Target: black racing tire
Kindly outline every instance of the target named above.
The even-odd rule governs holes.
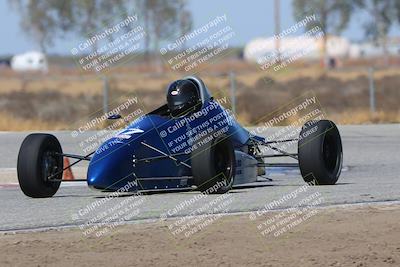
[[[311,185],[334,185],[337,181],[341,173],[343,158],[342,141],[337,127],[332,121],[326,120],[321,120],[319,121],[309,121],[303,126],[299,136],[298,149],[298,157],[300,170],[304,181]]]
[[[58,172],[60,172],[52,179],[62,179],[63,159],[62,155],[55,155],[55,153],[62,153],[62,149],[58,140],[55,136],[48,134],[29,134],[24,140],[19,151],[17,165],[17,171],[19,184],[21,189],[25,195],[34,198],[44,198],[51,197],[56,193],[59,188],[61,181],[48,181],[47,177]]]
[[[222,135],[209,141],[204,138],[199,141],[193,146],[194,148],[191,154],[191,160],[192,174],[194,179],[194,183],[200,191],[212,194],[222,194],[227,192],[233,187],[235,172],[235,157],[234,148],[231,140],[224,135]]]

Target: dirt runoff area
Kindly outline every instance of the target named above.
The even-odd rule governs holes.
[[[277,215],[279,211],[258,217],[251,221],[248,214],[221,217],[199,232],[189,237],[182,235],[173,235],[168,227],[174,220],[119,226],[103,237],[85,236],[77,229],[29,233],[5,234],[0,236],[0,266],[189,266],[343,266],[400,266],[400,205],[392,204],[318,209],[314,215],[279,235],[270,233],[263,236],[258,227],[267,219]]]

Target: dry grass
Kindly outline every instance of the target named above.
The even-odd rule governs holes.
[[[330,116],[330,119],[341,124],[359,124],[380,123],[400,123],[400,111],[396,112],[386,112],[380,111],[372,113],[368,110],[355,110],[353,111],[348,111],[341,113],[337,113]]]
[[[383,123],[400,123],[400,112],[385,112],[379,111],[372,115],[369,110],[355,110],[353,111],[338,113],[328,114],[327,119],[335,121],[335,123],[343,125],[350,124],[360,124]],[[17,118],[6,112],[0,112],[0,131],[23,131],[46,130],[70,130],[75,128],[71,124],[64,122],[57,122],[57,123],[45,121],[38,119],[25,119]],[[249,114],[245,113],[239,113],[236,119],[245,126],[252,126]],[[294,121],[299,118],[293,118]],[[286,123],[290,124],[290,121]]]
[[[0,112],[0,131],[23,131],[46,130],[64,130],[69,128],[67,123],[60,123],[48,122],[37,119],[24,119],[18,118],[6,112]]]
[[[400,122],[399,106],[400,100],[400,91],[397,86],[400,82],[400,68],[396,68],[377,70],[374,75],[376,82],[377,108],[378,112],[372,116],[368,109],[368,72],[366,68],[341,69],[327,72],[321,69],[318,65],[312,66],[292,66],[280,72],[271,71],[266,72],[262,71],[255,65],[248,64],[238,67],[236,76],[237,90],[237,115],[240,122],[246,125],[257,123],[258,119],[272,111],[284,105],[305,92],[314,92],[328,117],[341,124]],[[19,76],[10,72],[0,73],[0,130],[46,130],[73,129],[79,121],[84,121],[94,113],[101,112],[103,83],[102,77],[97,75],[84,75],[78,71],[65,74],[57,73],[41,76]],[[160,75],[152,75],[127,69],[120,73],[112,72],[109,77],[110,99],[119,103],[124,101],[127,95],[137,95],[145,111],[149,111],[165,102],[165,88],[172,80],[181,78],[187,74],[167,72]],[[230,82],[227,74],[209,75],[214,72],[203,71],[198,74],[217,97],[224,96],[230,101]],[[224,69],[216,66],[222,70],[229,70],[231,66],[227,63]]]

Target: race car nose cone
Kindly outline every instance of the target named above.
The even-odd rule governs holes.
[[[91,160],[88,168],[87,179],[88,186],[92,188],[108,191],[115,191],[125,187],[128,182],[132,182],[135,180],[133,174],[134,173],[133,166],[126,155],[132,154],[130,147],[123,144],[118,144],[111,147],[110,146],[106,149],[99,148],[96,152]],[[135,191],[136,187],[131,187],[128,191]]]

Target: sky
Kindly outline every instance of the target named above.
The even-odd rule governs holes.
[[[273,0],[249,0],[245,1],[219,0],[189,0],[189,8],[192,13],[194,21],[194,28],[201,26],[213,18],[225,14],[227,15],[229,25],[233,28],[236,34],[234,38],[230,41],[230,46],[243,46],[252,39],[259,37],[266,37],[274,35]],[[3,38],[0,47],[0,55],[10,55],[38,49],[39,47],[27,36],[24,33],[20,27],[19,14],[10,8],[7,1],[0,1],[0,34]],[[368,19],[368,15],[359,12],[353,16],[348,28],[341,34],[354,42],[363,39],[363,33],[362,24]],[[281,31],[293,25],[295,21],[293,17],[292,0],[281,0]],[[48,49],[48,53],[64,55],[69,54],[72,44],[80,42],[80,38],[69,37],[67,42],[66,38],[56,40],[54,46]],[[400,28],[397,24],[390,34],[400,36]]]

